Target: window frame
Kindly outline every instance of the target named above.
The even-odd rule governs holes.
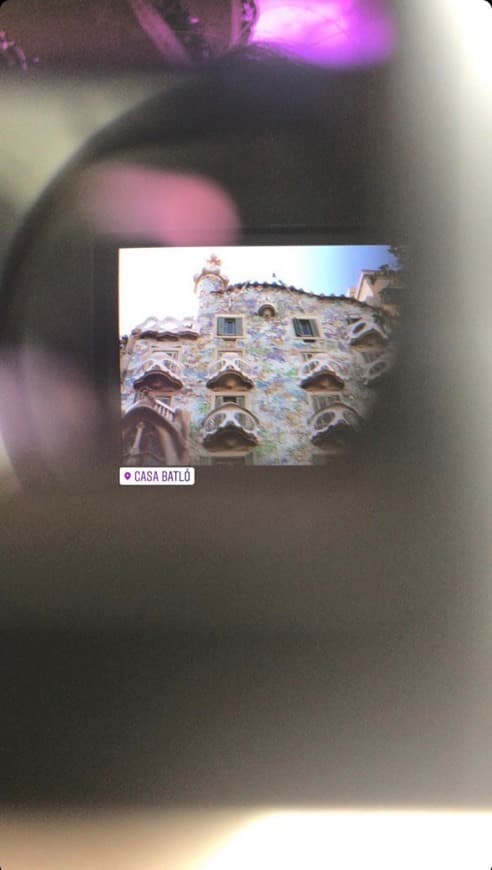
[[[229,315],[216,315],[216,328],[215,333],[217,337],[227,340],[234,340],[238,338],[243,338],[245,334],[244,327],[244,315],[238,315],[233,314]],[[232,321],[233,319],[240,328],[240,332],[236,331],[233,333],[224,333],[219,331],[219,325],[221,321]]]
[[[153,356],[159,354],[175,360],[175,361],[179,362],[181,354],[182,349],[182,345],[165,346],[159,345],[160,343],[156,342],[149,346],[150,349],[149,356]]]
[[[222,392],[216,392],[213,397],[212,402],[212,410],[218,410],[223,404],[227,404],[228,401],[237,405],[244,410],[249,410],[246,403],[247,393],[236,392],[229,394]],[[241,399],[241,402],[232,402],[232,398],[236,398]],[[221,399],[225,399],[225,401],[220,401]]]
[[[292,325],[295,337],[304,341],[314,342],[322,338],[320,323],[317,317],[292,317]],[[312,333],[308,334],[298,331],[297,325],[303,322],[311,324]],[[300,325],[298,329],[301,329]]]

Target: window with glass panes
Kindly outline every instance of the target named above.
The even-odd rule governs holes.
[[[217,335],[224,337],[234,337],[243,335],[243,328],[242,317],[217,317]]]
[[[162,355],[171,359],[178,360],[180,351],[180,347],[168,347],[164,346],[160,343],[154,343],[150,345],[153,357],[154,356]]]
[[[319,337],[319,328],[316,320],[312,318],[293,318],[293,323],[295,335],[302,338],[314,338]]]
[[[245,395],[235,394],[236,395],[226,394],[215,395],[215,408],[217,408],[224,404],[229,403],[233,403],[238,405],[243,408],[247,407],[246,406],[245,399]]]

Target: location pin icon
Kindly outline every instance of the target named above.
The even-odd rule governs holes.
[[[125,479],[128,480],[131,478],[131,473],[127,471],[124,475]]]

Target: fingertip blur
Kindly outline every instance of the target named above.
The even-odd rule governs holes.
[[[120,234],[130,238],[142,238],[169,245],[200,245],[215,244],[220,237],[223,244],[233,244],[238,238],[240,226],[238,209],[232,198],[216,181],[197,174],[158,170],[143,166],[134,166],[120,162],[112,162],[87,171],[80,185],[81,205],[85,214],[100,232]]]

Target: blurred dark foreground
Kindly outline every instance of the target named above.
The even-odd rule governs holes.
[[[18,468],[25,490],[5,501],[0,532],[4,557],[2,617],[4,648],[2,800],[9,807],[159,805],[177,806],[344,803],[356,805],[484,805],[489,801],[487,737],[477,716],[479,680],[474,637],[479,595],[472,582],[474,533],[469,531],[469,516],[477,509],[466,463],[469,441],[458,421],[456,394],[463,399],[460,358],[453,342],[461,316],[454,304],[461,290],[452,248],[458,237],[447,205],[448,172],[435,161],[438,141],[410,139],[415,118],[403,113],[395,124],[395,92],[385,75],[368,72],[345,80],[230,61],[144,106],[94,140],[37,205],[14,244],[5,277],[5,334],[16,352],[30,342],[65,359],[85,383],[94,384],[94,357],[87,354],[92,326],[87,307],[94,230],[76,197],[85,167],[106,159],[204,173],[228,189],[246,226],[322,226],[345,237],[353,230],[403,233],[413,246],[412,287],[398,369],[383,393],[379,412],[357,456],[331,470],[297,469],[218,479],[191,492],[120,491],[91,442],[73,476],[54,476],[47,446],[30,439]],[[19,391],[32,384],[32,369],[23,365]],[[37,429],[26,397],[26,429],[35,436]],[[15,463],[15,444],[5,436]]]

